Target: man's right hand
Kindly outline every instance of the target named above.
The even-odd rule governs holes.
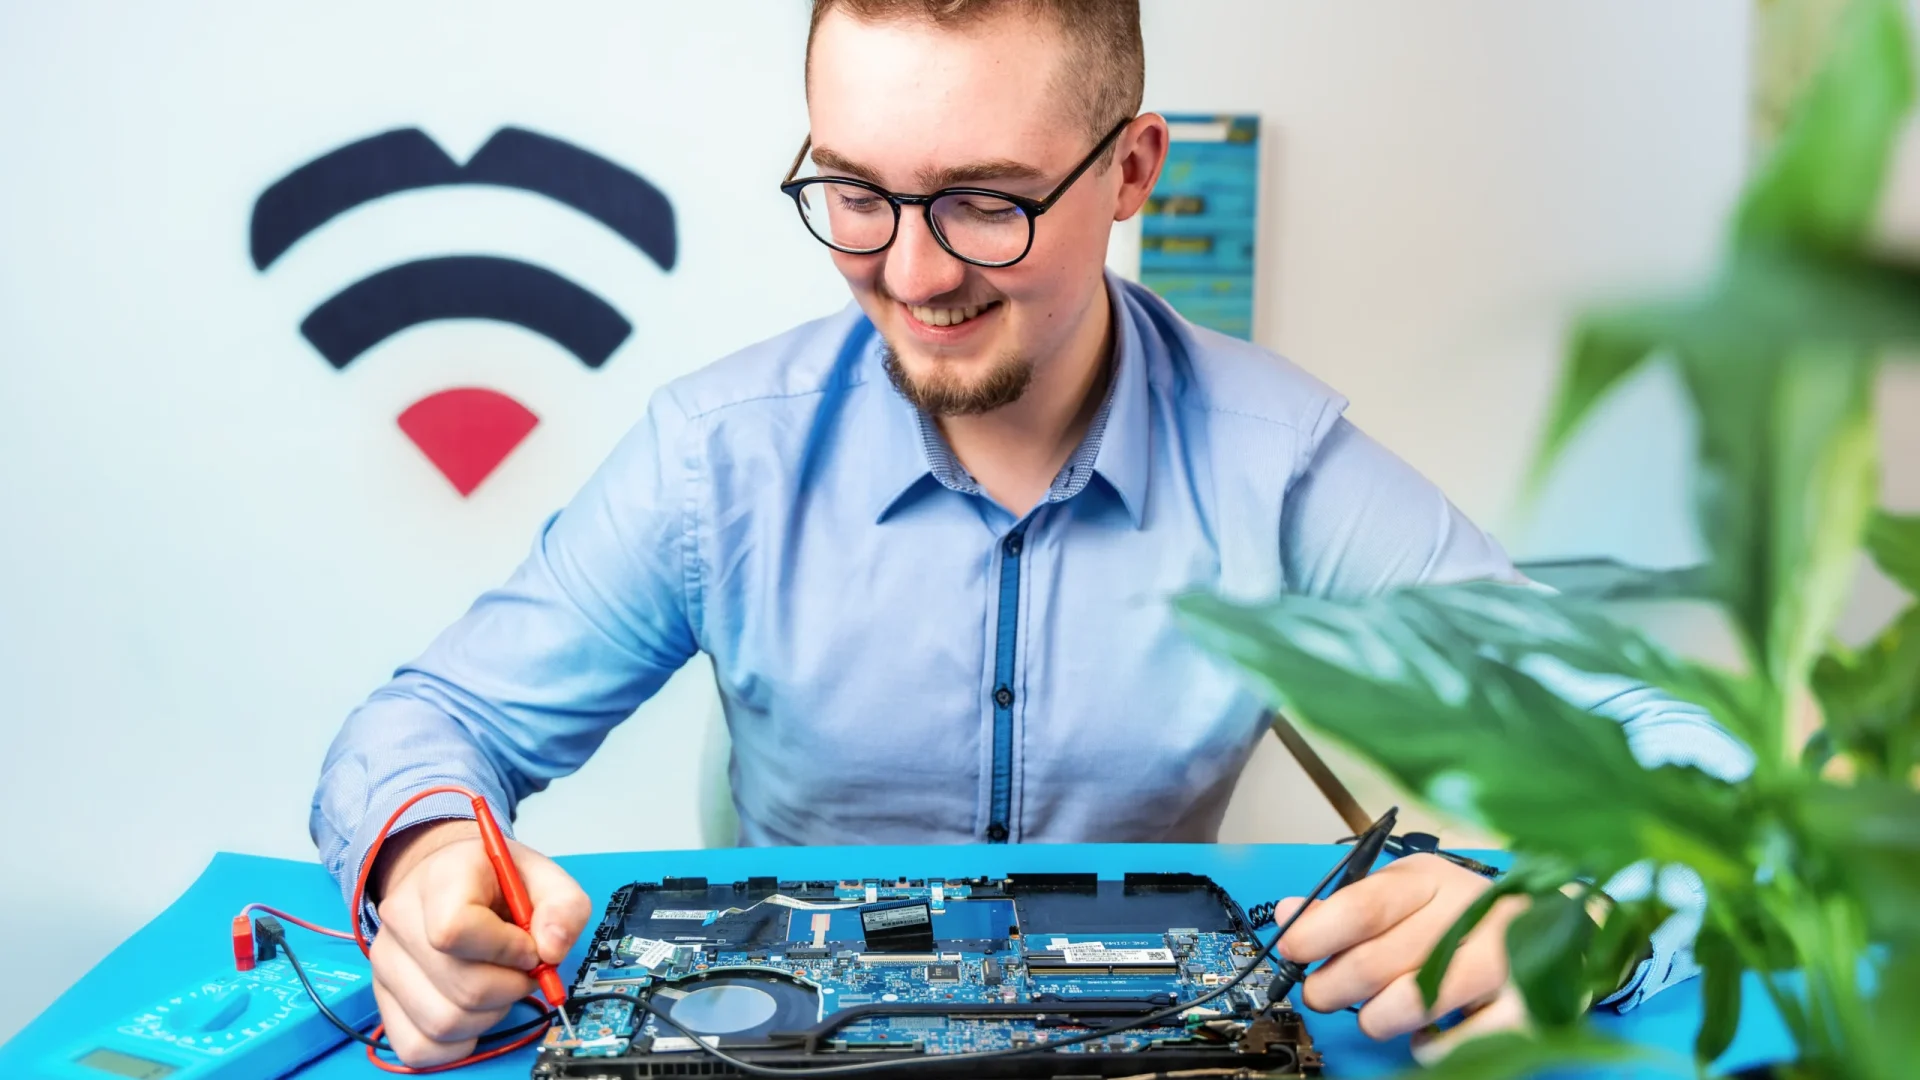
[[[417,826],[389,839],[372,876],[381,926],[371,945],[374,991],[389,1042],[405,1065],[420,1067],[452,1062],[472,1052],[479,1036],[502,1020],[515,1002],[536,990],[527,972],[542,960],[559,965],[586,924],[591,906],[582,888],[550,859],[512,840],[507,841],[533,904],[531,935],[510,922],[496,877],[473,821],[460,819]]]

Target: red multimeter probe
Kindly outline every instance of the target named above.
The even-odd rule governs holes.
[[[485,851],[498,879],[510,915],[516,925],[531,935],[532,904],[522,879],[507,847],[505,838],[483,797],[473,794],[471,801]],[[563,1025],[572,1028],[563,1007],[568,996],[554,965],[542,961],[529,972],[550,1005],[559,1012]]]
[[[533,904],[496,819],[482,796],[462,787],[443,785],[421,790],[404,801],[383,824],[364,857],[350,909],[354,925],[352,933],[327,930],[260,905],[249,905],[233,922],[235,966],[246,971],[254,962],[253,928],[248,917],[254,908],[266,911],[308,929],[333,936],[354,939],[363,954],[371,953],[362,913],[369,876],[382,846],[403,814],[426,797],[441,794],[456,794],[469,799],[486,855],[494,871],[511,920],[531,935]],[[480,1050],[462,1059],[441,1065],[413,1068],[381,1059],[370,1042],[366,1053],[370,1061],[385,1072],[412,1074],[440,1072],[496,1057],[529,1045],[543,1036],[546,1026],[500,1046]],[[568,994],[553,964],[541,961],[526,974],[533,978],[546,1002],[572,1037],[573,1029],[564,1007]],[[376,1027],[369,1038],[377,1040],[384,1027]]]

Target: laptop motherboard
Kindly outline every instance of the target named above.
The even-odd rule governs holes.
[[[857,1074],[882,1076],[1113,1077],[1201,1069],[1289,1076],[1320,1076],[1321,1061],[1299,1016],[1285,999],[1267,1000],[1274,972],[1241,907],[1208,877],[1186,874],[1129,874],[1116,881],[1089,874],[1026,874],[1001,878],[784,881],[765,876],[721,885],[691,877],[625,885],[612,896],[571,989],[572,1038],[556,1025],[542,1043],[532,1071],[536,1080],[747,1075],[859,1065]]]

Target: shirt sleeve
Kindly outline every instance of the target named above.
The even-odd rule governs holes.
[[[567,506],[543,522],[529,555],[504,584],[487,592],[460,618],[349,715],[325,757],[311,809],[310,830],[322,862],[351,902],[352,891],[371,841],[394,810],[414,792],[439,784],[461,785],[485,797],[499,822],[510,822],[519,799],[581,766],[615,725],[625,719],[693,655],[697,643],[690,614],[698,581],[692,526],[695,458],[685,451],[687,419],[663,393]],[[473,815],[467,800],[443,793],[417,803],[394,826],[395,831],[424,821]]]
[[[1528,583],[1498,543],[1468,520],[1431,482],[1343,418],[1335,423],[1289,491],[1283,513],[1281,547],[1283,571],[1291,591],[1329,598],[1361,598],[1403,585],[1492,580]],[[1701,709],[1619,676],[1598,676],[1551,663],[1529,668],[1529,673],[1566,701],[1621,722],[1636,758],[1648,768],[1663,764],[1692,765],[1721,779],[1740,780],[1752,770],[1752,753]],[[1619,900],[1643,896],[1655,889],[1677,912],[1653,934],[1650,953],[1619,991],[1599,1002],[1625,1011],[1659,990],[1699,973],[1691,949],[1705,906],[1704,887],[1693,871],[1669,866],[1656,881],[1650,865],[1639,865],[1622,872],[1602,888]]]

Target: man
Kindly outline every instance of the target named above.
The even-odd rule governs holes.
[[[1286,589],[1349,597],[1414,582],[1515,575],[1505,555],[1421,477],[1343,419],[1340,397],[1272,353],[1191,327],[1150,294],[1102,272],[1110,228],[1140,210],[1167,155],[1167,124],[1140,111],[1144,67],[1136,3],[1119,0],[816,0],[807,69],[811,141],[784,189],[848,282],[857,304],[672,383],[576,499],[546,524],[528,561],[350,717],[327,757],[311,825],[326,865],[350,889],[375,831],[406,795],[435,783],[460,783],[488,796],[504,822],[518,799],[580,766],[606,734],[698,650],[711,655],[733,737],[732,776],[744,843],[1210,840],[1262,725],[1262,701],[1176,628],[1166,598],[1194,586],[1252,598]],[[376,992],[393,1046],[412,1065],[457,1059],[532,986],[523,970],[562,957],[591,915],[584,893],[547,858],[516,848],[536,909],[531,937],[501,920],[494,878],[458,799],[434,797],[403,819],[374,870]],[[1362,1028],[1383,1038],[1427,1024],[1412,973],[1486,881],[1435,857],[1404,858],[1303,916],[1284,947],[1299,962],[1333,958],[1304,985],[1306,1004],[1325,1011],[1363,1002]],[[1701,716],[1619,688],[1567,688],[1628,724],[1643,758],[1738,754]],[[1462,948],[1437,1010],[1483,1007],[1460,1032],[1520,1022],[1506,978],[1503,907]],[[1686,972],[1661,957],[1662,979]]]

